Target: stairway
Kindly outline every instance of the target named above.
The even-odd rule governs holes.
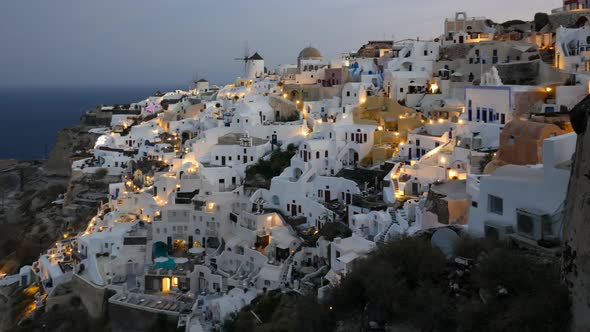
[[[303,243],[300,243],[299,245],[293,253],[289,255],[287,259],[283,264],[283,268],[281,272],[280,283],[281,287],[285,287],[288,281],[288,273],[291,267],[292,261],[293,263],[294,255],[300,250]]]
[[[395,210],[393,209],[388,209],[388,213],[389,213],[391,217],[391,221],[386,228],[384,232],[381,233],[378,237],[375,242],[380,246],[384,244],[393,225],[397,223],[396,214]]]

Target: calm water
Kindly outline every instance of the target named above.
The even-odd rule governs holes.
[[[129,103],[143,99],[153,94],[156,90],[167,91],[187,87],[169,86],[127,86],[123,87],[66,87],[0,88],[0,159],[10,158],[23,159],[39,159],[44,158],[45,150],[50,151],[54,144],[58,130],[77,124],[82,114],[86,111],[98,105],[118,103]]]

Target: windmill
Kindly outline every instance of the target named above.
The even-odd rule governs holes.
[[[250,57],[249,52],[249,50],[247,42],[246,41],[244,48],[244,54],[243,58],[234,58],[234,60],[236,60],[243,61],[244,69],[244,76],[247,76],[247,65]]]

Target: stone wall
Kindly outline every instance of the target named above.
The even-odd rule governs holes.
[[[122,331],[127,332],[138,331],[149,331],[156,328],[160,328],[164,325],[171,327],[176,327],[178,320],[178,316],[166,315],[162,313],[157,313],[114,303],[108,303],[108,312],[111,331]]]
[[[103,316],[106,310],[107,296],[107,292],[104,288],[96,286],[74,274],[72,281],[72,289],[73,293],[81,298],[83,304],[91,317],[96,318],[104,317]]]

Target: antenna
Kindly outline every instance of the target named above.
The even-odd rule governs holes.
[[[246,70],[246,66],[249,60],[249,50],[248,43],[246,40],[244,47],[244,54],[243,58],[234,58],[234,60],[238,60],[243,61],[245,77],[247,75]]]

